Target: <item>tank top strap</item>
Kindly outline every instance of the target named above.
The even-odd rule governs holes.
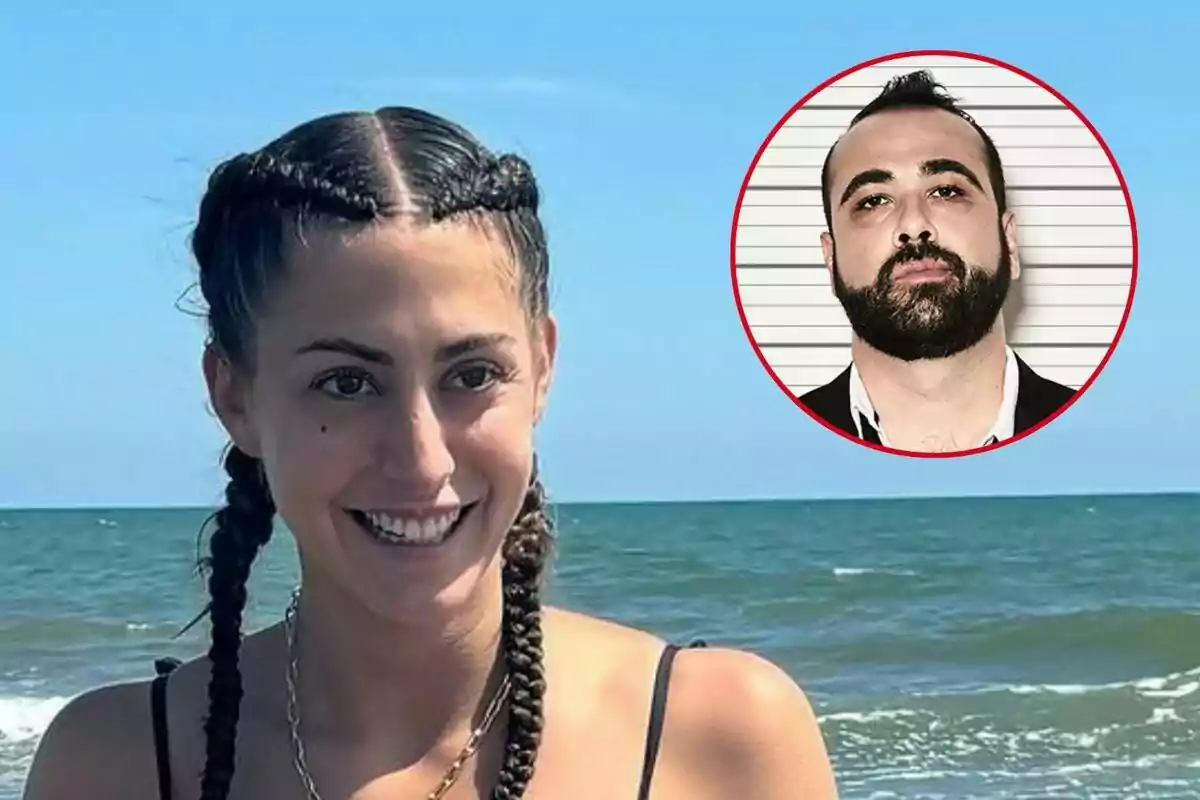
[[[680,645],[668,643],[661,653],[656,670],[653,687],[650,713],[648,722],[642,771],[637,800],[649,800],[651,784],[658,756],[664,724],[671,671],[677,653],[682,649]],[[705,640],[694,640],[686,649],[707,647]]]
[[[167,683],[171,674],[182,663],[176,658],[160,658],[155,661],[156,676],[151,683],[151,710],[160,800],[172,800],[172,779],[171,775],[166,695]]]

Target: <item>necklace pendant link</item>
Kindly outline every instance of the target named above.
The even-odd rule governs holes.
[[[299,660],[295,645],[296,615],[299,599],[299,589],[293,592],[291,601],[285,613],[284,622],[287,641],[288,663],[286,674],[287,700],[287,713],[293,752],[293,764],[309,800],[323,800],[317,789],[309,768],[300,729],[301,722],[297,698],[297,686],[299,679]],[[468,760],[475,755],[484,737],[493,725],[510,693],[511,685],[507,672],[486,710],[479,726],[472,730],[467,742],[457,758],[453,761],[440,782],[427,796],[427,800],[442,800],[461,775]]]

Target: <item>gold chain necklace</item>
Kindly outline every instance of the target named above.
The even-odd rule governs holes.
[[[323,800],[315,787],[315,782],[308,768],[304,746],[300,733],[300,718],[298,708],[296,687],[299,673],[298,656],[295,645],[296,613],[300,592],[295,591],[285,614],[288,652],[287,688],[288,692],[287,711],[293,749],[293,760],[295,768],[305,788],[309,800]],[[506,673],[496,694],[490,702],[480,723],[471,733],[466,744],[458,756],[452,763],[437,786],[427,796],[427,800],[441,800],[459,778],[466,764],[477,751],[494,723],[510,692],[510,679]]]

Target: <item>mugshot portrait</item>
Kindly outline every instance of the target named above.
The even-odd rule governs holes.
[[[1126,189],[1108,149],[1083,116],[1056,92],[1014,69],[976,56],[913,54],[870,63],[840,76],[796,106],[768,138],[752,164],[736,210],[733,254],[734,290],[747,334],[767,371],[807,413],[848,438],[881,449],[917,454],[964,453],[999,446],[1046,424],[1092,382],[1120,337],[1136,281],[1135,225]]]

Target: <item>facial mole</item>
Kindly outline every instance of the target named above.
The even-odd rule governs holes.
[[[327,431],[327,426],[325,425],[321,425],[320,429],[322,433],[328,432]]]

